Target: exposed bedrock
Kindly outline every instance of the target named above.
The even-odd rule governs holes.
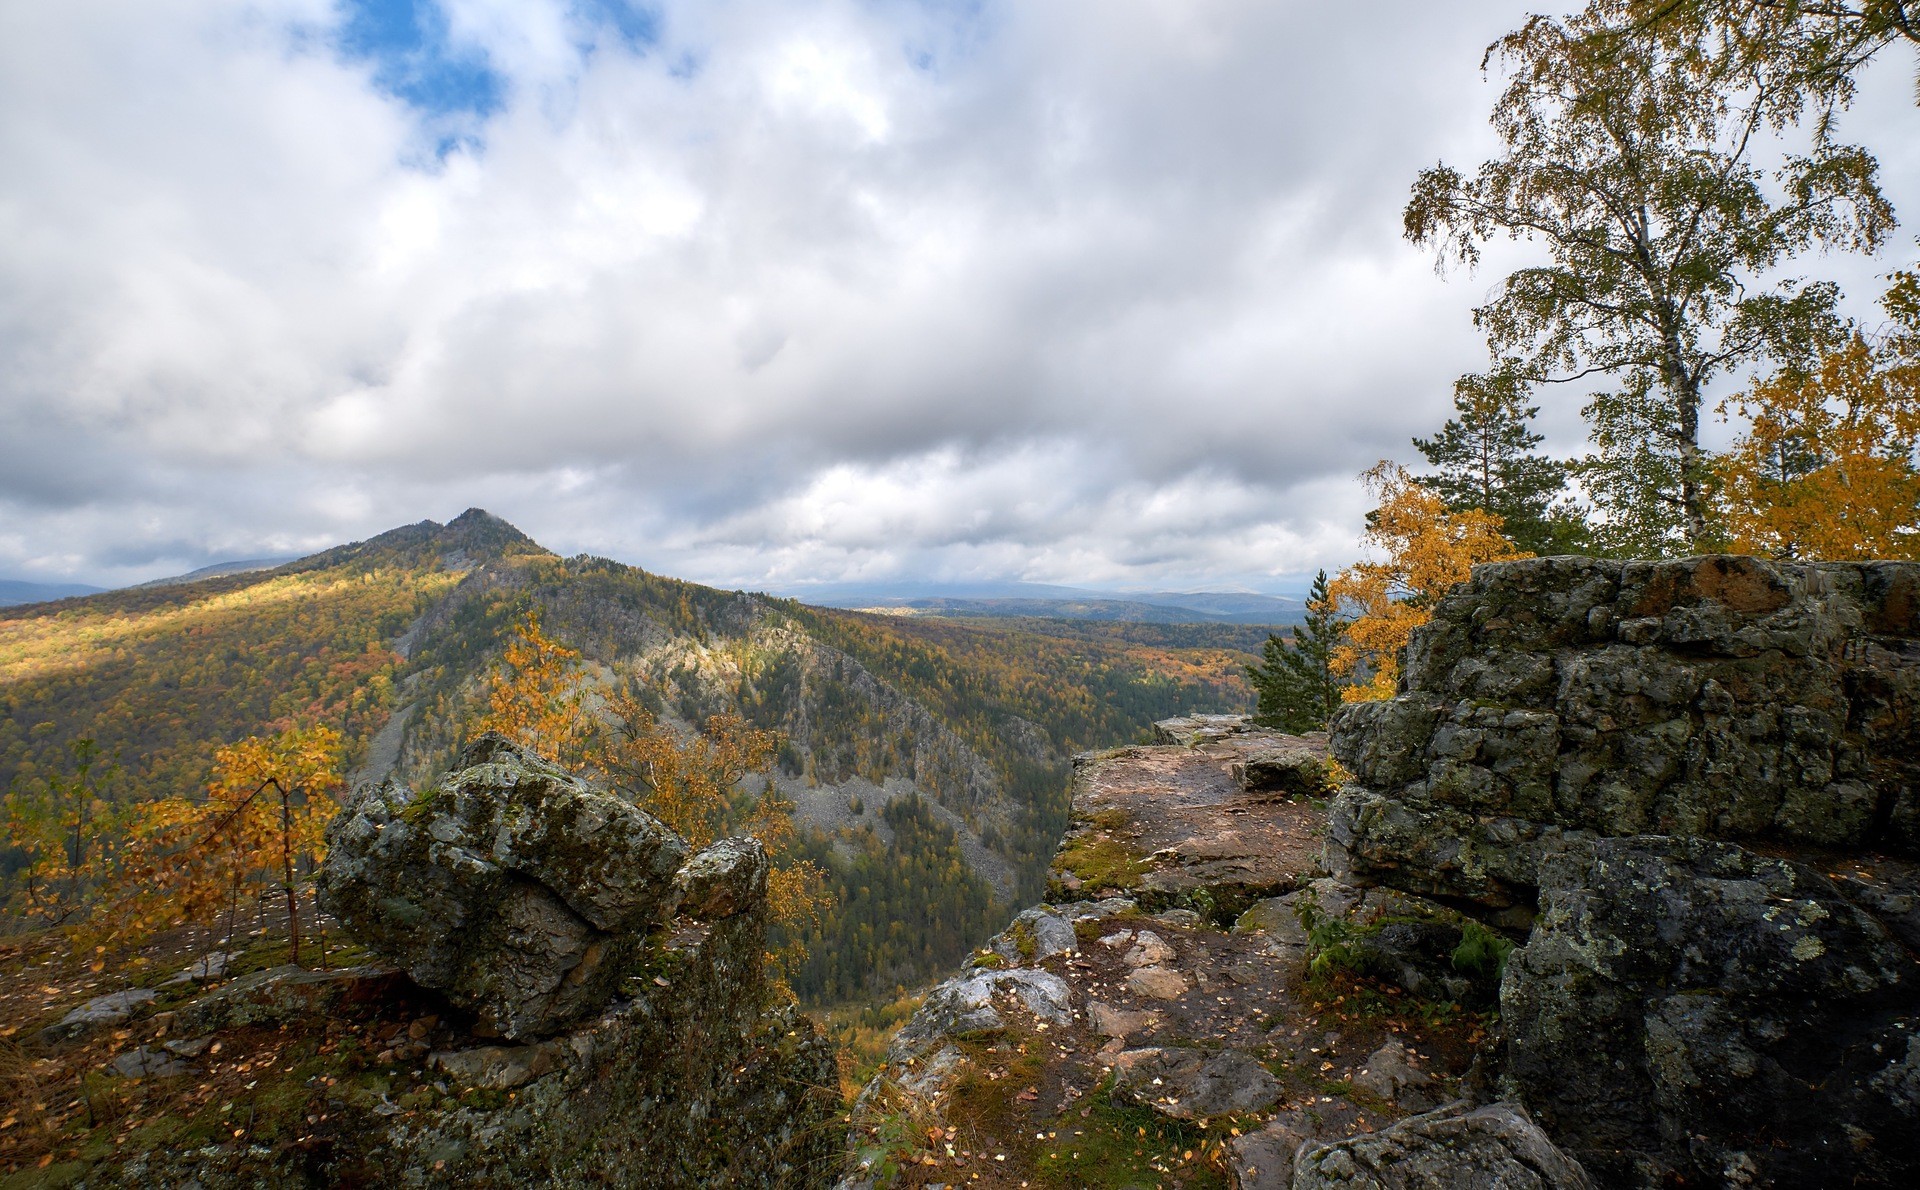
[[[1410,645],[1397,698],[1344,708],[1333,725],[1331,750],[1354,777],[1329,811],[1326,866],[1342,879],[1444,899],[1521,938],[1501,981],[1506,1090],[1605,1184],[1912,1185],[1920,1172],[1920,967],[1914,959],[1920,844],[1920,564],[1777,564],[1737,556],[1656,563],[1559,558],[1485,565],[1443,601]]]

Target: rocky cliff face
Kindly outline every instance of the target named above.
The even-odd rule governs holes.
[[[287,968],[237,980],[173,1014],[180,1040],[151,1055],[178,1068],[136,1071],[141,1078],[190,1075],[185,1061],[248,1035],[277,1030],[283,1046],[321,1055],[287,1093],[306,1122],[297,1144],[246,1144],[244,1128],[203,1147],[133,1153],[114,1165],[108,1184],[223,1187],[371,1185],[446,1186],[807,1187],[827,1180],[841,1150],[835,1053],[805,1018],[771,1005],[764,970],[767,862],[755,840],[726,840],[696,854],[656,820],[490,735],[466,750],[458,770],[419,792],[388,783],[360,787],[330,829],[330,853],[321,873],[323,905],[387,965],[317,973]]]
[[[1449,900],[1523,939],[1501,981],[1503,1085],[1607,1184],[1908,1185],[1920,1179],[1920,922],[1920,565],[1780,565],[1722,556],[1656,564],[1550,559],[1485,566],[1441,603],[1409,648],[1402,692],[1393,701],[1345,708],[1334,724],[1332,751],[1356,776],[1330,809],[1327,863],[1342,880]]]

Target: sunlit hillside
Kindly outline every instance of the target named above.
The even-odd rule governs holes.
[[[687,726],[732,711],[783,736],[775,777],[799,807],[805,850],[829,871],[837,909],[807,937],[813,957],[798,979],[803,995],[837,1001],[906,986],[959,956],[1034,894],[1066,819],[1066,784],[1073,752],[1139,739],[1152,720],[1191,709],[1243,709],[1250,699],[1241,672],[1264,633],[1250,628],[888,617],[837,611],[680,582],[603,559],[556,557],[496,518],[473,510],[443,528],[428,521],[268,571],[0,610],[0,782],[25,786],[64,771],[70,741],[92,737],[122,768],[107,788],[116,800],[139,800],[201,788],[218,745],[270,729],[319,723],[340,729],[355,773],[420,781],[447,764],[482,712],[484,681],[516,616],[538,605],[554,635],[582,652],[582,678],[594,687],[629,686],[666,719]]]

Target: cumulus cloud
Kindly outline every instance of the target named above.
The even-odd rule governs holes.
[[[1466,314],[1489,279],[1440,277],[1397,233],[1406,184],[1424,163],[1476,160],[1488,147],[1478,49],[1525,13],[1512,3],[1330,5],[1271,0],[666,0],[69,0],[0,12],[0,555],[0,571],[116,582],[227,557],[298,551],[478,504],[509,518],[556,550],[597,552],[726,586],[788,586],[853,577],[1010,577],[1123,586],[1271,585],[1350,557],[1363,503],[1351,476],[1443,417],[1451,378],[1480,358]]]

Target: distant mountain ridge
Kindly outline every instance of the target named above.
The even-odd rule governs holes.
[[[1296,624],[1305,616],[1303,599],[1247,592],[1156,592],[1124,593],[1020,582],[947,584],[912,582],[891,584],[828,584],[790,590],[791,596],[818,606],[957,616],[1013,616],[1162,623]]]
[[[15,606],[57,600],[101,593],[104,588],[79,583],[50,583],[22,580],[0,579],[0,606]]]
[[[216,563],[179,575],[155,579],[132,585],[136,589],[154,588],[195,582],[205,579],[273,569],[290,562],[299,560],[299,554],[275,557],[232,561]]]

